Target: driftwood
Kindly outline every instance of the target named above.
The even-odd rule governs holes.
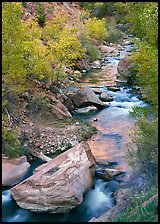
[[[53,160],[51,158],[47,156],[42,153],[36,152],[30,150],[29,153],[33,156],[38,158],[44,161],[45,162],[49,162],[47,161]]]

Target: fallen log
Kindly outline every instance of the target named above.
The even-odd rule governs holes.
[[[30,149],[29,153],[33,156],[38,158],[44,161],[45,162],[49,162],[47,161],[53,160],[51,158],[45,155],[41,152],[42,153],[31,151]]]

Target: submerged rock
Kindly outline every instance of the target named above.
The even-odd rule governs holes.
[[[13,186],[20,182],[28,171],[30,166],[30,165],[27,161],[27,160],[26,156],[20,156],[22,157],[14,158],[15,159],[2,158],[2,186]]]
[[[107,180],[115,176],[122,174],[122,171],[114,169],[106,168],[98,168],[96,171],[96,175],[102,178]]]
[[[33,175],[24,181],[12,188],[10,192],[14,199],[20,207],[36,212],[64,213],[68,212],[82,202],[84,192],[92,185],[93,181],[93,177],[95,173],[95,159],[87,143],[82,142],[65,152],[61,154],[47,163],[40,166],[35,170]]]

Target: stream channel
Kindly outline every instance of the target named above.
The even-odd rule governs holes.
[[[129,140],[129,130],[133,125],[135,121],[129,114],[133,107],[134,106],[139,106],[144,107],[148,105],[139,98],[138,94],[132,93],[132,87],[120,85],[120,90],[115,92],[107,89],[107,86],[99,86],[97,82],[96,86],[87,86],[92,89],[97,88],[108,93],[113,97],[113,101],[109,102],[110,106],[101,110],[97,110],[86,113],[80,113],[75,115],[82,120],[91,121],[95,125],[98,131],[88,142],[90,146],[91,150],[97,161],[111,161],[115,163],[108,168],[115,168],[124,172],[120,175],[108,181],[95,176],[94,181],[95,187],[94,189],[90,189],[85,193],[83,202],[67,214],[58,214],[34,213],[19,207],[13,199],[9,191],[10,188],[2,188],[2,221],[5,222],[77,222],[87,222],[94,217],[98,217],[106,211],[115,206],[115,200],[113,196],[115,190],[121,187],[129,187],[134,184],[131,180],[132,168],[128,165],[124,156],[126,151],[126,147],[125,145]],[[123,51],[121,51],[119,57],[106,57],[106,64],[110,63],[117,66],[120,59],[124,57],[126,52],[134,46],[132,45],[126,45]],[[37,159],[32,163],[28,174],[24,179],[32,175],[34,169],[43,163]],[[101,69],[92,71],[88,74],[91,78],[95,71],[100,74],[101,70]]]

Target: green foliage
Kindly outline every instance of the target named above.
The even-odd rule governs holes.
[[[137,41],[136,43],[138,47],[138,51],[134,53],[131,60],[135,63],[138,73],[136,75],[137,79],[138,78],[142,91],[142,93],[145,93],[146,100],[151,103],[152,107],[154,107],[155,111],[158,111],[158,50],[156,46],[150,45],[146,42],[147,41],[141,43]]]
[[[16,141],[16,135],[14,131],[15,130],[7,130],[7,129],[3,127],[2,129],[3,133],[3,139],[2,137],[3,143],[3,151],[8,158],[10,159],[21,156],[22,155],[20,145],[21,144]]]
[[[153,196],[157,194],[158,192],[158,191],[157,187],[152,186],[149,190],[150,191],[142,191],[137,193],[132,196],[132,202],[125,212],[120,215],[114,220],[112,221],[117,222],[156,222],[157,220],[157,214],[155,213],[159,212],[157,210],[158,201],[156,198],[152,200],[151,201],[148,205],[144,206],[142,206],[143,203],[148,200]]]
[[[128,11],[128,13],[126,17],[129,21],[131,24],[131,28],[135,35],[141,39],[142,41],[146,41],[150,44],[156,45],[157,47],[158,41],[158,2],[144,2],[146,3],[138,2],[132,2],[130,3],[126,3],[126,8]]]
[[[90,13],[93,17],[102,18],[106,16],[107,15],[112,15],[114,10],[114,2],[81,2],[80,5],[81,7]]]
[[[126,16],[128,12],[128,11],[126,7],[126,3],[122,2],[115,2],[114,7],[114,17],[116,21],[116,23],[126,23],[127,21]]]
[[[4,2],[2,5],[2,76],[3,80],[13,93],[20,93],[25,91],[25,84],[27,76],[31,76],[32,75],[36,76],[41,79],[46,75],[51,75],[51,71],[50,58],[46,56],[48,55],[48,51],[47,47],[43,45],[40,39],[41,35],[41,30],[36,20],[30,19],[26,22],[21,21],[22,15],[22,10],[20,2]]]
[[[100,55],[100,53],[97,46],[92,44],[93,45],[89,44],[85,44],[85,46],[87,50],[86,52],[89,59],[89,60],[93,61],[97,59]]]
[[[148,178],[148,182],[152,182],[150,181],[156,182],[157,180],[158,164],[158,119],[149,122],[143,117],[139,119],[134,128],[130,134],[130,135],[132,142],[128,144],[128,150],[127,155],[130,165],[132,165],[137,173],[139,172],[145,174]]]
[[[38,95],[36,96],[35,96],[31,103],[30,102],[29,109],[30,109],[35,112],[39,112],[43,110],[48,110],[49,103],[50,101],[46,98],[44,96]]]
[[[38,21],[38,24],[42,27],[45,25],[46,17],[44,6],[44,2],[36,2],[36,3],[38,6],[38,13],[37,17]]]
[[[84,20],[84,28],[82,32],[82,35],[84,39],[88,41],[95,40],[99,43],[101,43],[103,39],[104,40],[105,40],[108,34],[106,28],[106,22],[104,18],[102,19],[98,19],[94,17],[92,18],[90,18],[86,20]]]

